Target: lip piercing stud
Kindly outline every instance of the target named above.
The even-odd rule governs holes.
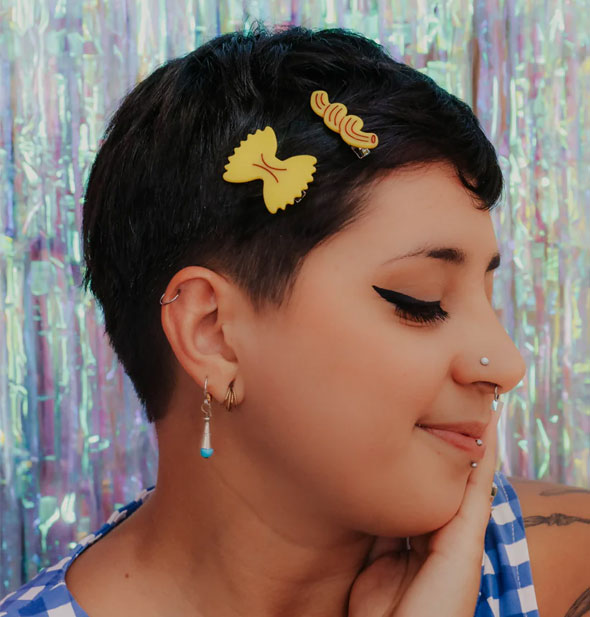
[[[478,466],[477,463],[478,462],[471,462],[471,466],[472,468],[476,468]]]
[[[482,440],[478,438],[477,440],[476,438],[476,444],[479,446],[483,445],[483,441]]]

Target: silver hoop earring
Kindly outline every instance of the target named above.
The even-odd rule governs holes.
[[[163,300],[165,293],[163,294],[162,295],[160,299],[160,304],[163,305],[169,304],[173,302],[179,297],[181,290],[179,289],[175,297],[168,301],[165,301]]]

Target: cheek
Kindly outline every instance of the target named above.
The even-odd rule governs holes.
[[[385,332],[383,326],[323,302],[320,307],[300,308],[297,312],[297,319],[291,318],[261,334],[258,341],[255,379],[263,396],[256,406],[270,416],[265,422],[273,422],[281,414],[275,430],[283,432],[287,440],[300,441],[299,446],[310,456],[356,457],[399,449],[400,444],[407,438],[420,412],[419,406],[424,384],[412,370],[411,349],[405,350],[396,346],[393,325],[390,333]]]
[[[434,374],[437,369],[417,343],[427,338],[409,328],[365,315],[355,315],[324,302],[321,308],[297,311],[297,317],[268,325],[258,333],[255,351],[245,364],[248,402],[249,426],[259,428],[243,435],[262,457],[261,464],[279,466],[280,471],[334,518],[345,516],[343,523],[370,532],[399,530],[411,520],[411,531],[424,533],[448,521],[458,506],[457,495],[439,487],[457,486],[457,467],[441,467],[440,452],[433,451],[413,427],[435,398],[441,379]]]

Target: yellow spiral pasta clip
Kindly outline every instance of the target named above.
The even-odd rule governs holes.
[[[282,161],[276,157],[277,145],[277,139],[274,130],[268,125],[263,130],[259,129],[254,133],[248,135],[228,158],[223,179],[232,183],[241,183],[259,179],[263,180],[263,198],[269,212],[274,214],[280,209],[285,210],[287,205],[300,200],[309,184],[313,179],[317,159],[310,155],[296,155]]]
[[[369,154],[369,150],[375,148],[378,144],[378,138],[376,134],[372,133],[366,133],[361,130],[364,124],[362,119],[355,115],[348,115],[346,106],[341,103],[336,102],[330,103],[327,92],[322,90],[317,90],[312,93],[310,103],[313,110],[316,114],[323,118],[325,125],[333,131],[339,133],[344,141],[351,146],[360,159]],[[360,153],[356,150],[360,149]]]

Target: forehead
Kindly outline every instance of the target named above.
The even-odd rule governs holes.
[[[390,172],[376,182],[368,193],[363,220],[359,221],[358,232],[371,237],[374,242],[390,246],[399,254],[410,252],[427,245],[440,245],[457,246],[467,254],[489,253],[498,249],[490,213],[485,210],[478,210],[474,195],[463,186],[452,166],[441,162],[425,166]]]

